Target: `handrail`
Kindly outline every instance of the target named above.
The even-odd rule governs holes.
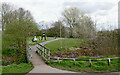
[[[59,64],[60,62],[60,60],[74,60],[74,64],[76,64],[76,60],[81,61],[89,61],[89,67],[91,67],[92,63],[91,65],[92,62],[90,61],[108,61],[108,67],[110,64],[110,60],[116,59],[120,59],[120,57],[110,58],[98,59],[84,59],[72,58],[64,58],[56,57],[58,58],[54,57],[52,57],[50,58],[54,60],[52,61],[57,60]]]
[[[39,50],[43,52],[40,48],[37,47]],[[44,52],[45,55],[49,56],[49,55]]]
[[[75,59],[76,60],[89,61],[89,59],[85,59],[73,58],[60,58],[58,59],[61,60],[71,60]],[[91,59],[91,61],[105,61],[109,59],[107,58],[103,59]],[[115,57],[117,58],[108,58],[112,60],[113,59],[120,59],[120,57]],[[54,57],[51,57],[51,59],[57,60],[58,58]]]
[[[48,48],[38,43],[39,46],[44,47],[44,48],[50,50]]]
[[[39,55],[48,63],[49,63],[50,59],[50,49],[49,49],[42,45],[38,43],[38,46],[40,47],[35,47],[39,50],[37,50]],[[41,50],[41,48],[42,48],[42,49]]]

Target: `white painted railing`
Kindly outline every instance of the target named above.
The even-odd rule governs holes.
[[[50,49],[49,49],[44,46],[40,44],[38,44],[37,50],[38,48],[37,52],[48,64],[50,60]]]
[[[27,58],[29,62],[32,58],[32,50],[30,46],[28,46],[27,49]]]

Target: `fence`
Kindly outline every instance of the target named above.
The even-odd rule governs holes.
[[[32,58],[32,50],[30,46],[27,46],[27,58],[29,62]]]
[[[38,48],[37,52],[45,61],[49,63],[50,59],[50,49],[47,48],[40,44],[38,44],[37,50]]]
[[[114,59],[120,59],[120,57],[111,58],[97,59],[85,59],[71,58],[66,58],[54,57],[50,57],[50,49],[47,48],[40,44],[39,43],[37,49],[39,50],[37,51],[40,56],[47,62],[49,63],[49,61],[54,61],[52,62],[57,61],[60,65],[60,59],[61,61],[64,60],[73,60],[75,65],[76,65],[76,61],[89,61],[89,67],[93,66],[92,65],[92,61],[107,61],[108,63],[108,67],[110,65],[110,61]]]
[[[56,57],[58,58],[54,57],[49,58],[53,60],[57,60],[57,61],[60,65],[60,60],[73,60],[75,65],[76,65],[76,61],[89,61],[89,67],[93,66],[92,65],[92,61],[107,61],[108,63],[108,67],[110,64],[110,60],[116,59],[120,59],[120,57],[112,58],[100,59],[84,59],[72,58],[62,58]]]

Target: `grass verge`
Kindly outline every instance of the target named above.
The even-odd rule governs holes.
[[[119,62],[120,64],[120,59],[113,59],[115,60],[111,60],[111,62],[110,66],[108,66],[107,61],[92,61],[92,67],[89,67],[89,61],[76,61],[76,65],[74,65],[74,61],[72,60],[64,60],[60,62],[60,64],[57,63],[59,62],[51,62],[49,65],[55,68],[56,68],[69,71],[79,72],[86,73],[84,72],[91,73],[103,73],[116,72],[120,72],[120,67]],[[85,57],[85,56],[82,58],[88,58],[90,57]],[[94,57],[93,59],[95,59]]]
[[[18,65],[16,64],[12,64],[8,66],[2,66],[2,75],[10,75],[11,73],[11,75],[15,74],[19,75],[17,74],[21,75],[25,75],[26,74],[34,68],[35,67],[31,64],[33,63],[23,63],[19,64]]]
[[[63,39],[54,41],[47,44],[45,46],[51,50],[51,53],[62,50],[67,50],[65,49],[69,50],[71,48],[76,48],[81,45],[82,45],[81,39],[78,39],[74,38],[76,39],[72,38],[68,38],[70,39]],[[62,41],[62,45],[61,44]],[[60,47],[62,46],[62,48]]]
[[[28,44],[31,45],[37,45],[35,44],[47,41],[52,40],[55,38],[53,37],[46,37],[46,40],[44,40],[44,37],[42,41],[40,36],[37,37],[37,42],[32,42],[32,38],[33,40],[34,36],[32,36],[28,38]],[[39,39],[40,39],[40,40],[39,41]]]

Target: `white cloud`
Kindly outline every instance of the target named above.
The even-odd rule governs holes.
[[[118,16],[117,11],[118,13],[118,7],[117,5],[119,0],[4,0],[0,1],[1,2],[6,2],[14,4],[16,8],[18,7],[22,7],[27,10],[29,10],[32,14],[34,18],[36,21],[37,22],[43,21],[43,20],[48,22],[50,21],[54,21],[58,20],[61,16],[61,14],[64,9],[64,8],[68,7],[75,6],[83,10],[84,10],[91,15],[93,20],[94,20],[94,17],[97,21],[98,23],[98,27],[101,27],[102,22],[103,24],[104,22],[104,26],[102,24],[102,26],[107,28],[105,25],[106,23],[110,23],[113,24],[113,26],[116,27],[117,23]],[[96,18],[95,17],[96,15]],[[115,24],[115,26],[114,25]]]

